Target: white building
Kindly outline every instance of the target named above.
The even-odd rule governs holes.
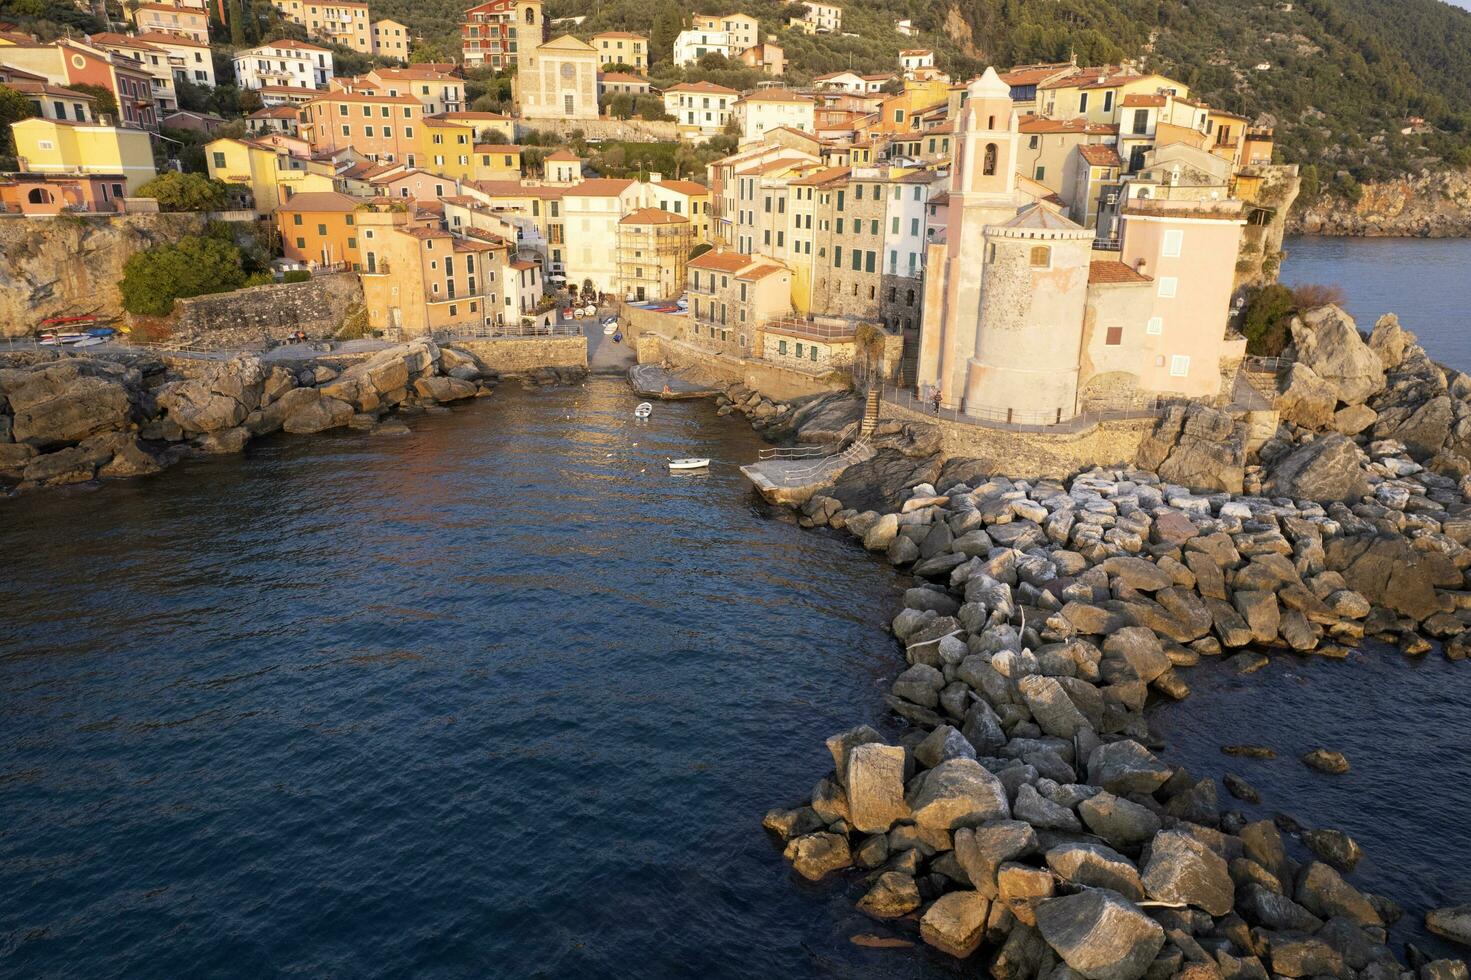
[[[896,32],[904,36],[916,36],[920,32],[910,19],[902,19],[896,22],[895,28]]]
[[[333,56],[330,49],[310,43],[283,39],[236,52],[232,59],[238,86],[242,89],[259,89],[267,87],[312,89],[326,86],[334,76]]]
[[[813,25],[816,32],[829,33],[840,32],[842,23],[842,9],[840,5],[817,2],[804,2],[806,13],[803,18],[807,22]]]
[[[694,14],[691,19],[691,28],[696,31],[709,33],[719,32],[724,33],[735,55],[755,45],[760,41],[759,23],[755,17],[747,14],[732,13],[723,15],[712,15]]]
[[[886,207],[888,225],[885,230],[883,269],[885,275],[912,278],[922,275],[929,199],[929,176],[917,174],[911,179],[900,178],[885,187],[889,198]]]
[[[732,58],[739,53],[727,32],[715,30],[690,29],[681,32],[677,35],[673,49],[673,60],[680,66],[695,65],[703,55],[713,53],[728,58]]]
[[[741,98],[735,105],[735,115],[741,126],[741,143],[760,141],[768,131],[784,127],[810,134],[815,133],[815,102],[811,96],[787,90],[773,88],[759,90]]]
[[[733,109],[740,96],[735,90],[706,81],[681,83],[668,87],[663,94],[665,111],[675,119],[680,139],[697,140],[720,134],[731,118]]]
[[[906,77],[910,77],[915,71],[925,68],[933,68],[935,63],[934,51],[928,49],[906,49],[900,51],[900,67]]]
[[[181,35],[158,32],[137,35],[138,39],[166,53],[168,63],[173,73],[175,81],[184,81],[213,88],[216,84],[213,61],[208,44]]]

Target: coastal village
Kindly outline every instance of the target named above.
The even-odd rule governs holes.
[[[1271,976],[1466,980],[1465,963],[1390,944],[1401,906],[1348,881],[1364,850],[1343,830],[1244,815],[1262,796],[1240,776],[1217,782],[1164,761],[1144,715],[1148,702],[1188,697],[1190,669],[1213,659],[1247,675],[1286,655],[1342,659],[1363,642],[1462,662],[1471,651],[1471,377],[1439,364],[1391,314],[1364,331],[1331,300],[1284,313],[1274,354],[1252,353],[1251,303],[1275,283],[1300,170],[1275,158],[1273,131],[1140,62],[1000,65],[953,78],[908,20],[893,24],[907,44],[884,73],[831,72],[793,83],[782,42],[843,32],[842,4],[797,3],[778,27],[734,10],[694,13],[664,50],[635,32],[579,33],[579,18],[550,21],[541,0],[491,0],[464,11],[458,60],[416,61],[413,30],[361,3],[270,0],[291,35],[230,48],[223,59],[251,109],[232,117],[183,105],[221,81],[221,6],[178,0],[132,4],[118,30],[50,39],[0,29],[0,86],[28,109],[10,125],[15,168],[0,176],[5,277],[0,355],[0,478],[24,491],[154,473],[194,453],[237,453],[259,436],[344,429],[403,436],[406,417],[492,394],[503,377],[566,386],[597,370],[627,376],[639,399],[709,398],[774,443],[742,469],[757,493],[802,526],[843,532],[913,581],[891,626],[906,661],[883,701],[902,735],[863,725],[828,739],[833,768],[764,819],[797,876],[847,883],[873,927],[852,942],[897,951],[920,943],[999,978],[1254,980]],[[707,65],[713,57],[763,78],[743,91],[704,80],[655,87],[652,64]],[[1434,935],[1471,945],[1471,905],[1424,913]],[[476,111],[469,91],[490,75],[507,82],[507,111]],[[667,170],[621,164],[638,144],[669,146]],[[1302,761],[1327,779],[1351,760],[1325,746]],[[1229,756],[1269,758],[1244,729]]]

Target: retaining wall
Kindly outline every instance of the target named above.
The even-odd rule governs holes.
[[[316,275],[306,282],[266,285],[178,300],[173,316],[172,337],[175,341],[208,348],[232,348],[245,347],[266,340],[282,340],[299,330],[314,338],[329,337],[341,328],[345,316],[363,305],[363,294],[358,275],[349,272]]]
[[[587,337],[578,336],[529,337],[452,340],[445,345],[475,355],[488,369],[504,374],[525,374],[541,368],[587,368]]]
[[[952,421],[886,402],[881,407],[881,418],[922,421],[935,426],[942,435],[942,450],[946,456],[977,458],[1012,477],[1031,479],[1046,477],[1064,478],[1091,466],[1132,465],[1142,442],[1158,421],[1153,418],[1105,421],[1081,432],[1065,434],[1017,433]]]
[[[518,138],[529,130],[555,134],[564,137],[574,130],[581,130],[585,138],[638,142],[673,142],[678,139],[677,124],[672,121],[649,121],[637,119],[622,120],[614,118],[600,118],[596,120],[570,120],[559,118],[542,119],[532,118],[517,123],[516,134]]]

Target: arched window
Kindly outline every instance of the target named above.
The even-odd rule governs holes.
[[[996,144],[990,142],[985,148],[983,160],[983,174],[986,176],[993,176],[996,174],[998,149]]]
[[[53,195],[45,188],[42,187],[32,188],[28,195],[28,202],[32,204],[48,204],[53,203]]]
[[[988,124],[987,126],[988,130],[995,130],[996,126],[995,122],[996,118],[993,114],[988,117]]]
[[[525,20],[527,24],[535,24],[535,9],[528,7],[525,11]]]
[[[1050,267],[1051,250],[1049,246],[1039,246],[1032,247],[1030,254],[1030,264],[1033,269],[1046,269]]]

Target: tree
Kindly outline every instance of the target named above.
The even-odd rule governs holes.
[[[166,171],[139,187],[138,196],[156,198],[162,211],[214,211],[223,209],[228,198],[228,189],[223,182],[195,173],[179,173],[175,171]]]
[[[699,155],[695,148],[687,143],[681,141],[674,151],[673,157],[674,163],[674,175],[676,179],[682,178],[687,171],[697,168],[700,163]]]
[[[680,11],[674,4],[662,5],[660,12],[654,18],[650,37],[649,58],[651,64],[658,60],[672,57],[673,47],[677,37],[684,25]]]
[[[191,111],[201,112],[210,111],[213,92],[208,86],[201,85],[181,78],[175,80],[175,85],[180,108]]]
[[[511,145],[511,139],[503,129],[491,127],[484,127],[479,132],[476,141],[481,144],[502,145]]]
[[[126,261],[120,288],[125,309],[134,314],[160,316],[171,313],[176,299],[238,289],[246,280],[241,251],[232,244],[213,236],[195,237],[191,235],[173,244],[162,245],[136,253]]]
[[[112,91],[102,86],[91,83],[73,83],[66,87],[91,97],[95,100],[95,112],[98,117],[106,115],[115,120],[119,120],[118,104]]]
[[[0,86],[0,154],[8,156],[14,155],[14,142],[10,124],[28,118],[38,115],[33,103],[20,92],[5,86]]]

